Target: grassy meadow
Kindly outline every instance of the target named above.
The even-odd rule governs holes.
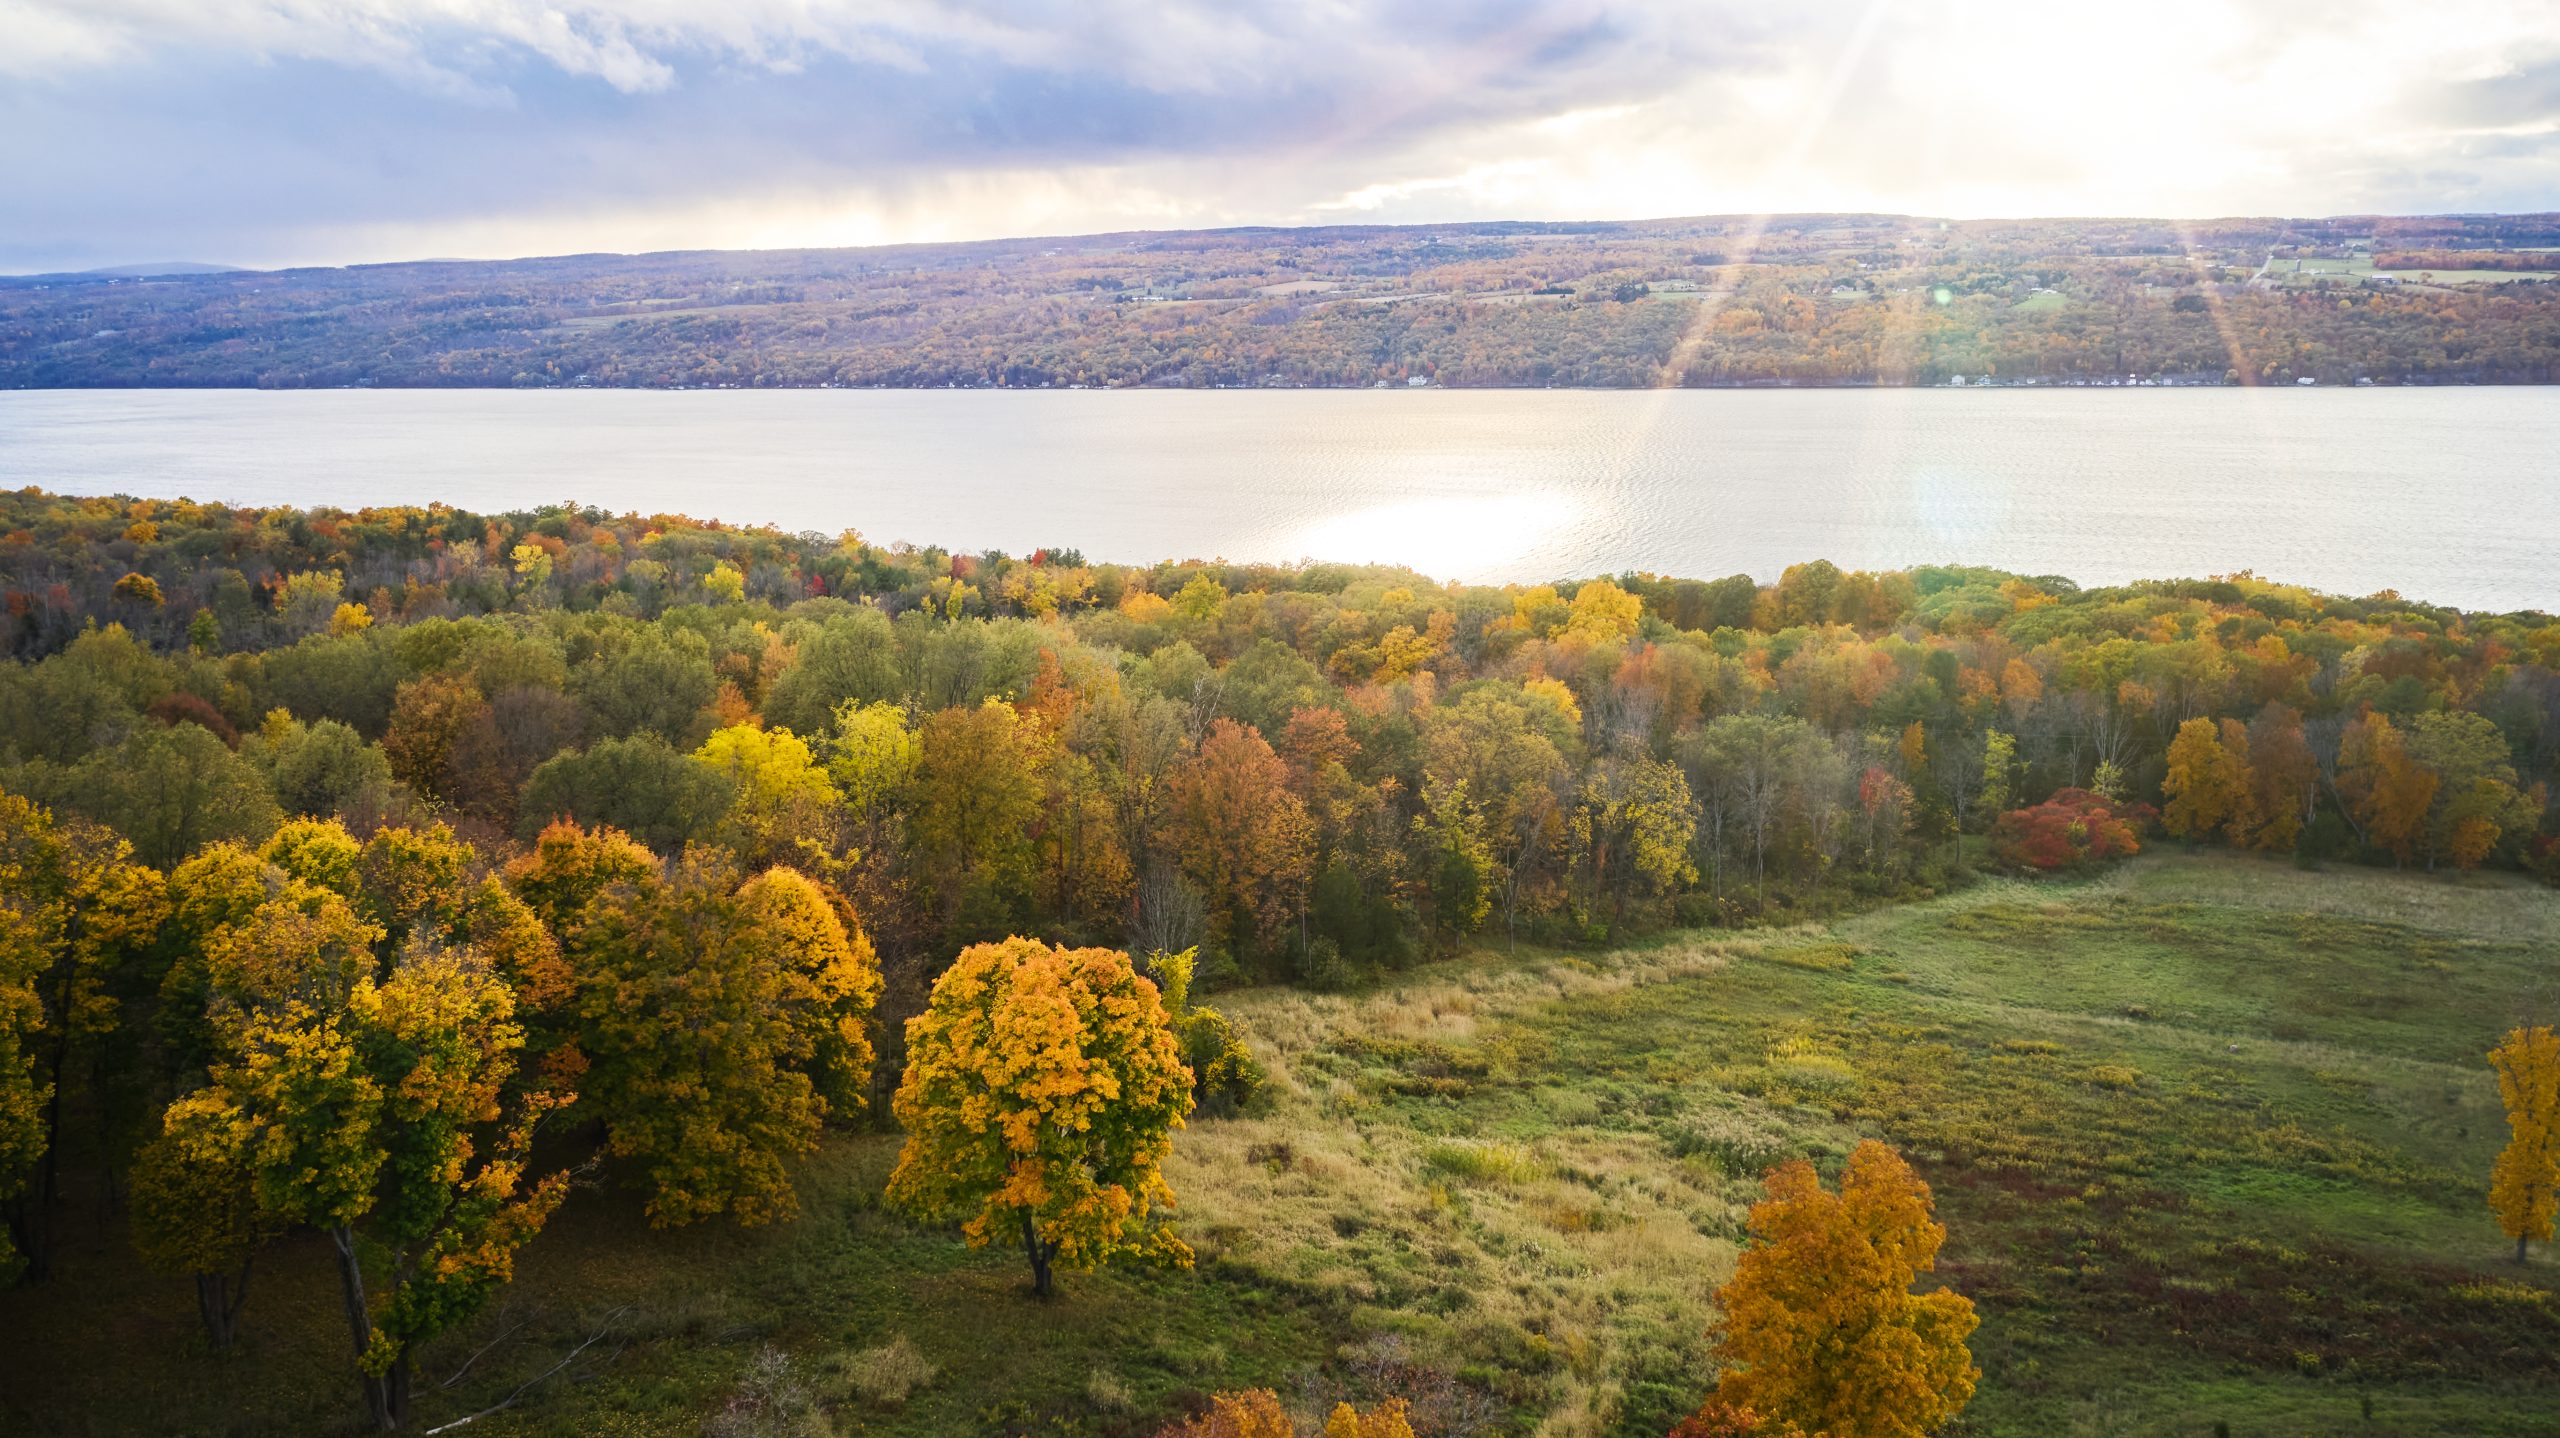
[[[1986,1435],[2538,1434],[2560,1429],[2560,1301],[2551,1257],[2515,1270],[2483,1196],[2504,1128],[2484,1052],[2510,1023],[2560,1006],[2560,893],[2504,881],[2301,869],[2230,855],[2165,855],[2076,882],[1997,882],[1820,926],[1742,935],[1691,933],[1604,955],[1478,952],[1352,997],[1273,990],[1219,996],[1272,1070],[1272,1102],[1252,1117],[1194,1120],[1169,1168],[1200,1269],[1069,1275],[1055,1302],[1034,1303],[1018,1253],[977,1253],[879,1210],[893,1137],[838,1138],[805,1171],[799,1220],[770,1230],[644,1233],[635,1199],[609,1186],[580,1194],[527,1251],[502,1302],[419,1365],[425,1428],[478,1411],[568,1361],[472,1434],[1144,1434],[1212,1388],[1272,1386],[1297,1408],[1405,1391],[1422,1433],[1660,1434],[1712,1381],[1704,1338],[1765,1166],[1800,1153],[1833,1167],[1862,1136],[1889,1139],[1932,1181],[1951,1234],[1941,1274],[1980,1304],[1982,1386],[1961,1431]],[[295,1240],[261,1260],[237,1354],[204,1352],[184,1286],[144,1274],[85,1202],[55,1284],[9,1296],[0,1432],[351,1433],[361,1416],[331,1275],[318,1244]]]

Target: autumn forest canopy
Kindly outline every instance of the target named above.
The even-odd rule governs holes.
[[[0,278],[0,387],[665,386],[1461,386],[1606,387],[2028,383],[2337,384],[2548,383],[2560,377],[2560,218],[2547,215],[2279,219],[1954,221],[1856,214],[1613,222],[1464,224],[1163,232],[839,250],[693,252],[136,277],[89,275]]]
[[[791,1329],[759,1327],[746,1371],[658,1368],[654,1401],[733,1436],[938,1411],[932,1332],[1037,1301],[1169,1304],[1144,1383],[1096,1365],[1047,1409],[990,1386],[975,1430],[1284,1435],[1324,1381],[1327,1438],[1517,1432],[1885,1435],[1936,1431],[1978,1400],[1999,1432],[2072,1366],[2054,1335],[2122,1331],[2187,1361],[2316,1385],[2551,1382],[2550,1291],[2520,1278],[2468,1300],[2456,1258],[2367,1263],[2352,1292],[2377,1315],[2447,1291],[2442,1351],[2170,1281],[2170,1270],[2247,1269],[2270,1293],[2348,1283],[2330,1235],[2215,1227],[2261,1170],[2389,1194],[2381,1225],[2547,1241],[2560,1174],[2560,1052],[2530,1013],[2551,956],[2505,934],[2456,942],[2307,911],[2270,939],[2242,899],[2161,899],[2123,874],[2263,874],[2360,893],[2472,893],[2531,917],[2560,878],[2560,619],[2324,594],[2249,575],[2108,587],[1952,565],[1868,574],[1809,558],[1774,581],[1629,573],[1530,586],[1456,586],[1386,566],[1090,563],[1072,549],[976,554],[603,510],[273,509],[27,491],[0,496],[0,1180],[14,1302],[112,1271],[183,1317],[203,1362],[259,1364],[262,1303],[327,1329],[346,1412],[387,1428],[460,1416],[470,1362],[532,1322],[571,1371],[637,1344],[630,1294],[556,1322],[513,1309],[521,1265],[703,1263],[702,1234],[820,1233],[770,1300],[792,1314],[836,1302],[810,1274],[950,1273],[981,1249],[1027,1280],[806,1367]],[[2336,990],[2340,1029],[2273,1032],[2372,1048],[2453,1067],[2414,1085],[2447,1131],[2421,1155],[2380,1147],[2374,1104],[2246,1066],[2307,1061],[2215,1006],[2309,982]],[[1356,1185],[1384,1151],[1419,1177],[1410,1195],[1319,1219],[1303,1195]],[[1256,1223],[1362,1257],[1256,1269],[1240,1254]],[[2078,946],[2095,957],[2030,1002],[1998,966]],[[1587,1292],[1608,1264],[1702,1274],[1668,1297]],[[667,1352],[727,1353],[730,1319],[659,1316]],[[2173,986],[2047,1038],[2104,981]],[[2242,950],[2252,977],[2172,989],[2181,965]],[[491,1422],[578,1424],[507,1383]],[[2466,1357],[2505,1313],[2542,1358]],[[1222,1347],[1185,1323],[1256,1333]]]

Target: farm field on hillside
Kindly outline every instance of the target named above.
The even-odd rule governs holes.
[[[428,1427],[491,1404],[598,1332],[606,1337],[477,1433],[672,1432],[724,1414],[725,1433],[1143,1433],[1211,1389],[1268,1384],[1301,1408],[1398,1387],[1417,1396],[1417,1431],[1661,1434],[1710,1382],[1705,1336],[1764,1165],[1800,1153],[1832,1167],[1862,1135],[1898,1144],[1934,1186],[1951,1237],[1942,1276],[1982,1306],[1970,1434],[2537,1434],[2560,1401],[2560,1311],[2545,1258],[2516,1271],[2481,1196],[2503,1129],[2484,1052],[2513,1020],[2550,1015],[2560,970],[2560,894],[2512,883],[2295,868],[2230,856],[2165,856],[2079,883],[1996,882],[1823,926],[1741,935],[1688,933],[1602,956],[1478,953],[1348,998],[1269,990],[1219,996],[1273,1068],[1273,1107],[1249,1118],[1194,1120],[1169,1171],[1201,1269],[1069,1276],[1054,1305],[1029,1300],[1018,1254],[976,1254],[879,1211],[892,1139],[838,1139],[803,1180],[804,1216],[774,1230],[642,1236],[635,1206],[615,1192],[584,1193],[526,1253],[507,1301],[421,1364]],[[25,1297],[0,1428],[38,1433],[336,1431],[355,1417],[327,1271],[316,1246],[287,1247],[258,1277],[244,1353],[217,1363],[197,1347],[183,1292],[134,1268],[113,1231],[83,1223],[64,1283]],[[884,1402],[901,1367],[925,1380],[900,1407]]]

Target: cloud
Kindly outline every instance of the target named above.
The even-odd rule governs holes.
[[[2205,213],[2547,205],[2560,141],[2560,13],[2541,3],[2234,0],[2159,0],[2140,11],[2007,0],[1809,0],[1783,8],[1732,0],[1017,0],[0,0],[0,269],[180,257],[264,263],[700,245],[827,243],[1211,223],[1601,216],[1824,208],[1954,213]]]

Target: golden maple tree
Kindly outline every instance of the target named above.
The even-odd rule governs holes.
[[[972,1247],[1019,1237],[1041,1296],[1052,1291],[1052,1266],[1087,1269],[1120,1252],[1141,1251],[1187,1267],[1191,1251],[1152,1216],[1174,1202],[1160,1168],[1192,1103],[1193,1082],[1155,984],[1139,976],[1123,952],[1098,948],[1064,949],[1020,937],[966,948],[936,982],[926,1012],[907,1024],[908,1065],[893,1107],[908,1136],[889,1184],[891,1201],[921,1215],[965,1217],[963,1232]]]
[[[1742,1255],[1733,1278],[1718,1294],[1725,1319],[1718,1349],[1726,1367],[1715,1397],[1774,1424],[1834,1438],[1915,1438],[1939,1428],[1964,1408],[1979,1377],[1965,1342],[1978,1323],[1971,1301],[1953,1291],[1911,1292],[1915,1277],[1931,1270],[1946,1230],[1933,1219],[1929,1187],[1887,1146],[1869,1139],[1853,1153],[1836,1194],[1826,1191],[1811,1164],[1799,1159],[1775,1169],[1766,1180],[1767,1198],[1752,1209],[1748,1226],[1757,1242]]]

